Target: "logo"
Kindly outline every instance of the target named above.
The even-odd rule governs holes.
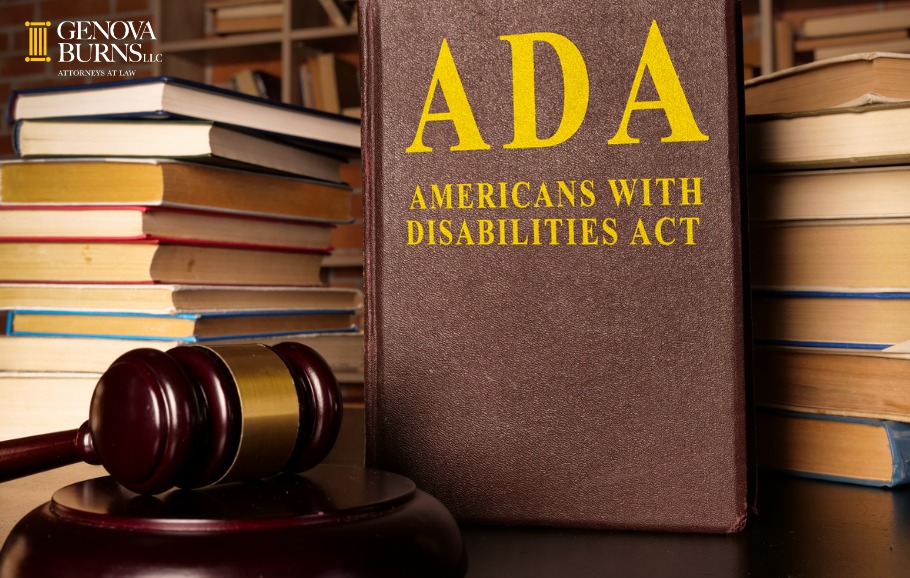
[[[51,21],[37,22],[32,22],[26,21],[25,25],[29,33],[29,52],[25,59],[26,62],[50,62],[51,58],[48,54],[48,30],[51,25]]]

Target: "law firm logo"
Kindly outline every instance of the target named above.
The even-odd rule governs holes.
[[[28,29],[29,37],[29,52],[25,59],[26,62],[50,62],[51,58],[48,54],[48,30],[51,25],[51,21],[34,22],[26,21],[24,26]]]

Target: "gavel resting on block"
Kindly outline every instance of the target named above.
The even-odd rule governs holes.
[[[119,357],[100,378],[92,397],[88,420],[80,429],[0,442],[0,482],[80,461],[103,465],[112,477],[129,490],[142,494],[157,494],[173,487],[196,488],[215,483],[306,471],[320,462],[330,452],[339,432],[342,412],[339,392],[332,371],[320,355],[305,345],[290,342],[273,345],[180,346],[165,352],[149,349],[136,349]]]

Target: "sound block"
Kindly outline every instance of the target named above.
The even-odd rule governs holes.
[[[339,465],[322,465],[300,475],[278,475],[270,479],[212,486],[195,490],[174,490],[154,496],[135,495],[107,476],[78,483],[59,489],[48,503],[30,512],[14,527],[0,553],[0,577],[31,578],[57,576],[97,578],[103,576],[133,577],[176,576],[197,578],[264,577],[457,577],[465,575],[467,563],[460,530],[448,510],[407,478],[386,472]]]

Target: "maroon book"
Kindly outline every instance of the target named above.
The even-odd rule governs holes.
[[[673,531],[734,532],[744,527],[747,508],[747,365],[741,198],[741,94],[737,58],[739,3],[720,0],[526,3],[498,0],[465,3],[431,0],[361,0],[366,250],[366,390],[367,460],[370,465],[404,474],[442,501],[463,522]]]

